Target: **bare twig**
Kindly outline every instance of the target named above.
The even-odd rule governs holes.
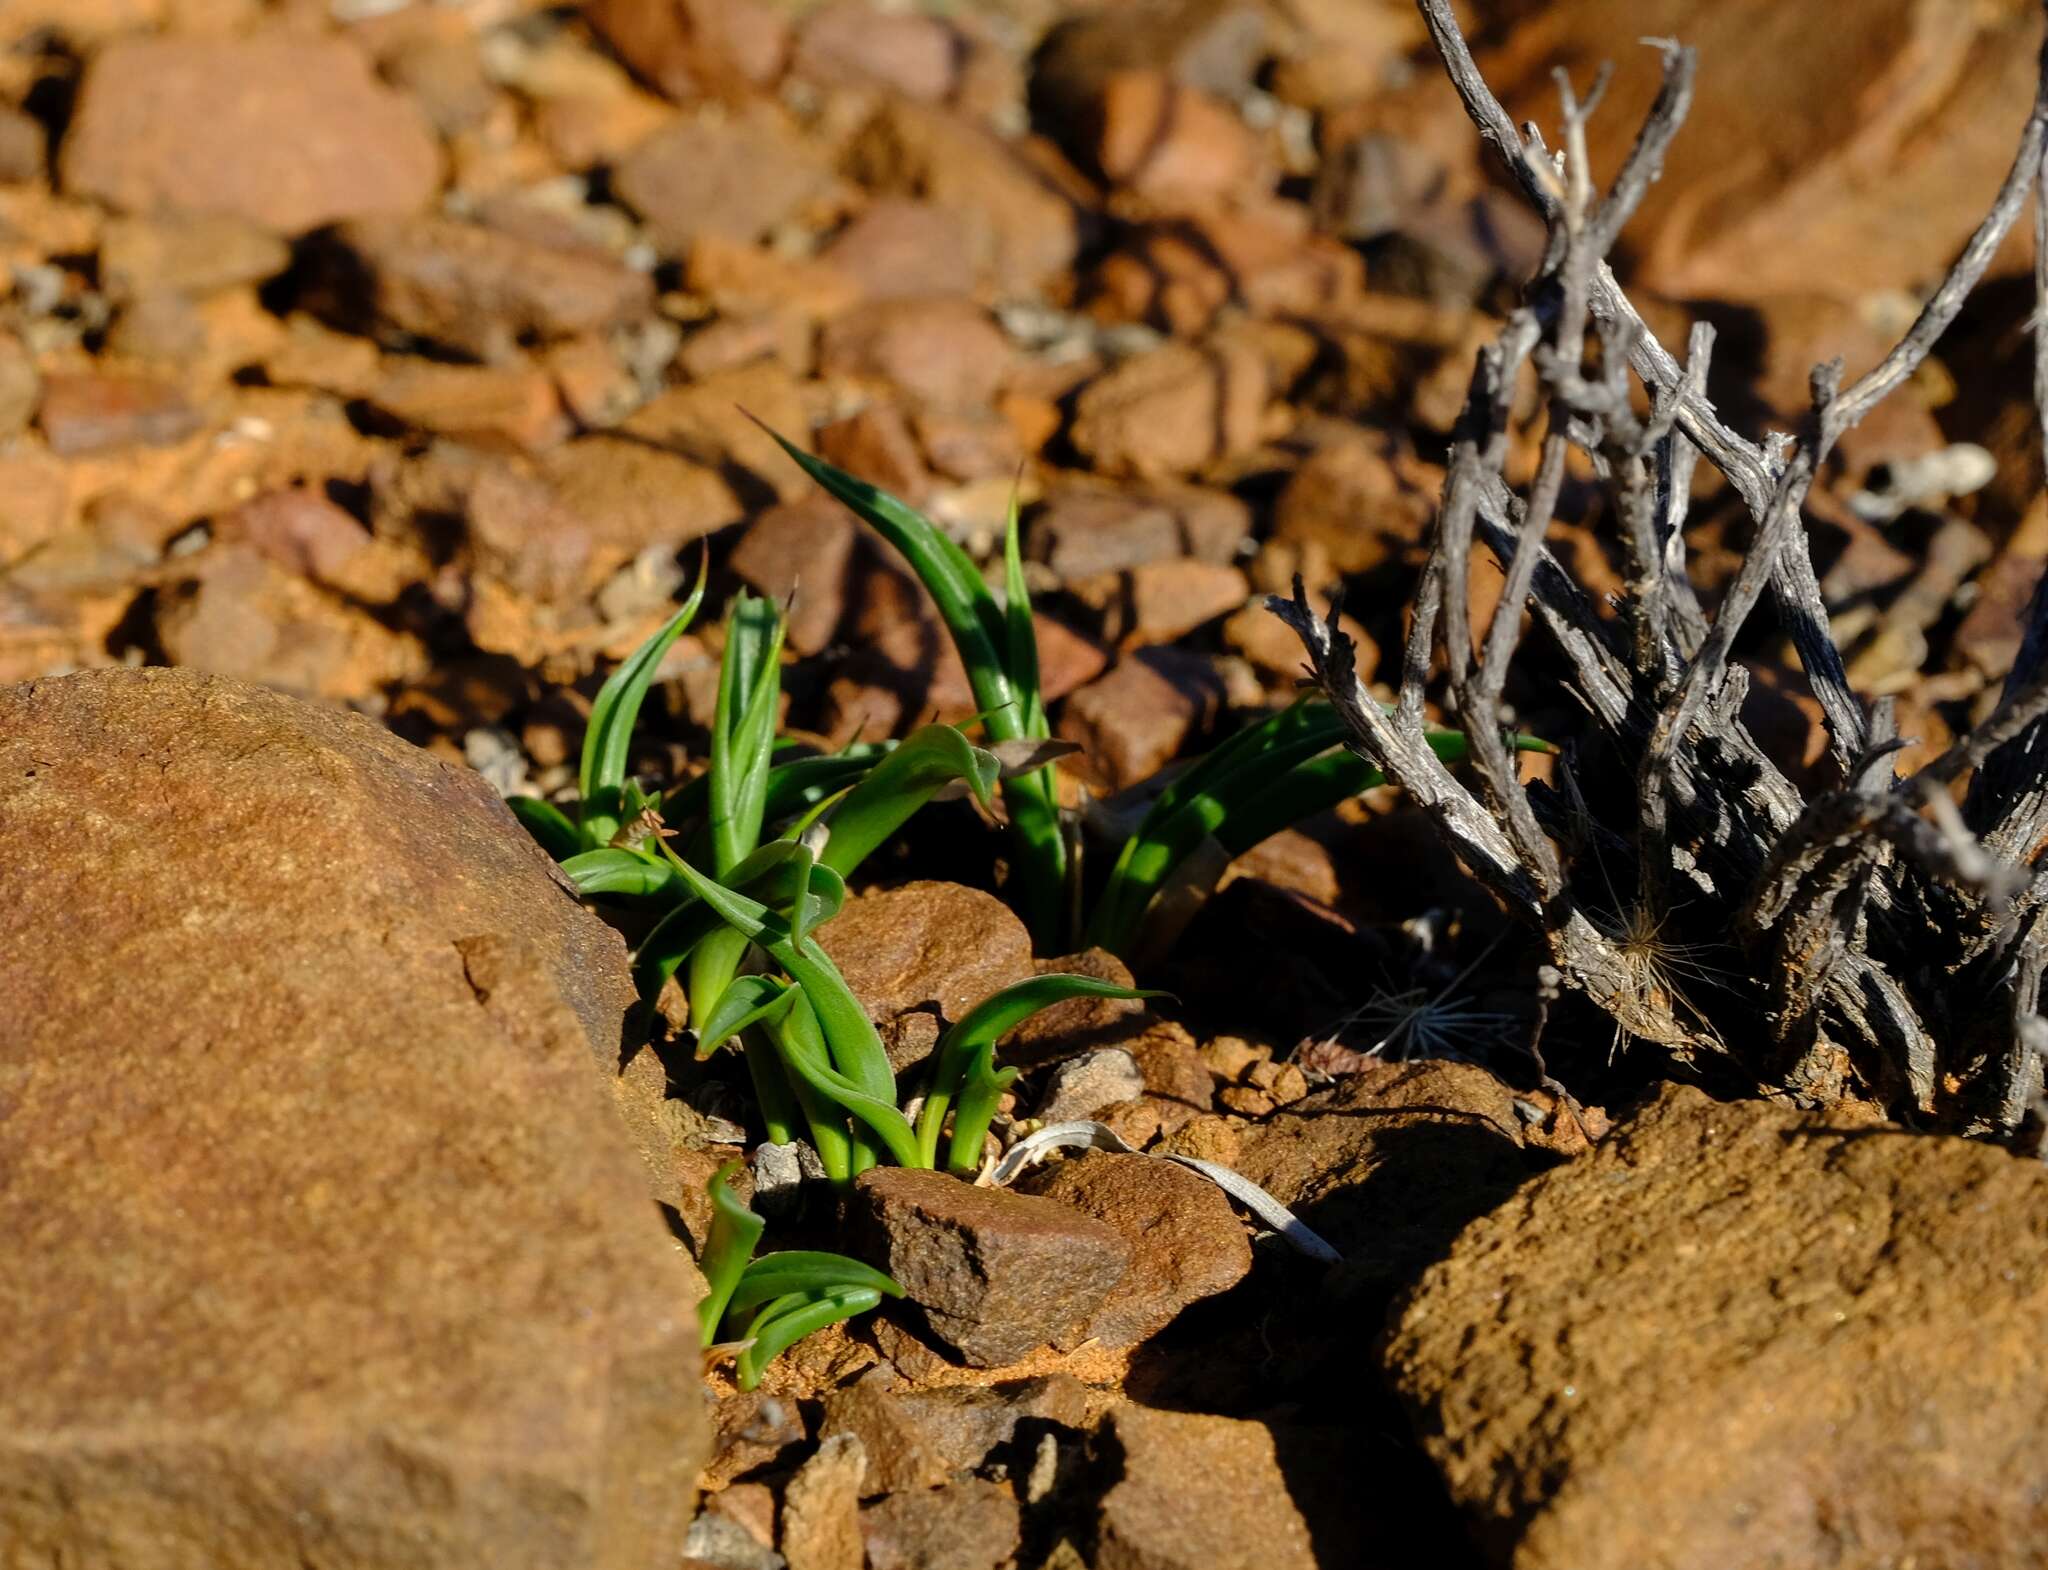
[[[1587,157],[1587,125],[1606,75],[1582,99],[1561,76],[1562,129],[1554,152],[1531,127],[1517,129],[1483,81],[1444,0],[1417,3],[1470,117],[1548,224],[1550,241],[1526,305],[1480,357],[1454,447],[1390,715],[1363,692],[1347,640],[1297,594],[1273,606],[1296,630],[1357,751],[1404,788],[1502,904],[1545,934],[1555,977],[1612,1014],[1621,1030],[1683,1051],[1771,1034],[1775,1049],[1734,1048],[1760,1079],[1825,1103],[1860,1083],[1908,1115],[1940,1115],[1959,1128],[2006,1128],[2040,1098],[2038,991],[2048,959],[2048,857],[2033,854],[2048,825],[2048,585],[1998,711],[1907,781],[1893,781],[1899,743],[1888,699],[1867,710],[1850,688],[1816,580],[1801,512],[1832,445],[1922,362],[1980,276],[2032,187],[2048,214],[2048,84],[2041,87],[1999,197],[1912,327],[1877,367],[1844,390],[1838,361],[1813,372],[1813,409],[1799,434],[1748,440],[1722,422],[1705,393],[1713,335],[1696,327],[1682,368],[1648,331],[1615,282],[1605,256],[1659,171],[1689,107],[1695,66],[1691,52],[1662,41],[1663,84],[1610,191],[1598,194]],[[1520,783],[1502,723],[1525,610],[1563,655],[1569,685],[1634,778],[1634,833],[1595,819],[1566,767],[1560,792],[1533,797]],[[1738,637],[1767,593],[1823,710],[1839,782],[1808,803],[1741,722],[1748,673],[1733,660]],[[1575,445],[1607,489],[1628,569],[1615,623],[1566,573],[1545,544]],[[1710,622],[1686,573],[1684,531],[1695,461],[1702,455],[1726,476],[1752,518],[1751,545]],[[1708,1011],[1679,996],[1656,953],[1673,882],[1709,902],[1702,925],[1748,957]],[[1529,366],[1544,397],[1546,426],[1537,471],[1524,501],[1505,484],[1515,377]],[[1452,706],[1469,732],[1477,795],[1437,759],[1422,730],[1426,690],[1439,653]],[[1591,919],[1574,889],[1613,856],[1634,857],[1633,898],[1612,923]],[[1481,542],[1500,560],[1506,580],[1491,622],[1475,639],[1469,596],[1471,550]],[[1987,1020],[1991,1043],[1943,1042],[1925,1021]],[[2036,217],[2040,313],[2048,317],[2048,217]],[[2048,452],[2048,331],[2037,331],[2037,385]],[[1951,787],[1974,770],[1968,815],[1955,808]],[[1644,415],[1628,376],[1649,394]]]

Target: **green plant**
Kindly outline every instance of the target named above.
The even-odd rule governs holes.
[[[799,845],[787,864],[790,876],[773,890],[785,900],[780,909],[696,870],[662,840],[656,841],[706,913],[705,934],[714,918],[765,952],[783,974],[750,976],[734,983],[699,1025],[699,1055],[706,1055],[744,1031],[762,1032],[773,1053],[747,1049],[764,1112],[772,1106],[785,1132],[800,1115],[830,1179],[843,1183],[885,1154],[898,1166],[936,1169],[939,1146],[952,1112],[946,1169],[964,1177],[973,1174],[1001,1095],[1017,1071],[993,1068],[993,1049],[1002,1035],[1045,1007],[1073,997],[1146,998],[1160,995],[1077,975],[1049,974],[1014,985],[983,1001],[940,1039],[916,1125],[898,1106],[894,1073],[873,1023],[814,934],[821,912],[836,911],[845,891],[842,878]]]
[[[809,832],[822,846],[818,861],[843,879],[942,789],[959,783],[986,805],[1004,765],[951,726],[929,725],[901,743],[856,745],[829,757],[795,756],[775,741],[784,622],[775,603],[741,592],[729,608],[708,769],[655,804],[626,773],[631,728],[661,656],[691,619],[702,597],[702,577],[686,605],[607,680],[593,709],[574,817],[535,797],[514,799],[511,807],[587,896],[643,901],[661,914],[639,946],[637,963],[643,1000],[651,1004],[686,959],[688,999],[695,1018],[706,1018],[746,963],[748,942],[697,907],[698,899],[658,851],[647,822],[650,806],[662,828],[684,830],[690,855],[737,889],[765,894],[772,906],[790,877],[799,836]]]
[[[576,813],[573,818],[539,797],[515,797],[507,804],[543,848],[564,864],[575,857],[611,847],[623,828],[637,820],[650,802],[628,773],[631,737],[642,703],[664,655],[693,619],[703,600],[709,556],[705,558],[691,593],[665,625],[637,649],[603,684],[594,702],[582,750]]]
[[[876,529],[908,561],[934,601],[964,665],[975,700],[991,738],[1006,742],[1047,739],[1049,731],[1041,690],[1035,630],[1021,563],[1017,511],[1012,504],[1005,540],[1005,597],[999,603],[966,552],[921,514],[889,494],[805,452],[771,431],[778,443],[813,480]],[[1055,949],[1064,935],[1069,858],[1051,766],[1046,765],[1003,780],[1002,793],[1016,852],[1020,913],[1040,945]]]
[[[768,1364],[791,1344],[814,1331],[878,1306],[883,1295],[903,1297],[903,1288],[889,1276],[847,1256],[819,1251],[781,1251],[753,1257],[766,1223],[740,1200],[730,1182],[740,1163],[731,1161],[720,1167],[708,1186],[714,1215],[701,1262],[709,1291],[699,1306],[701,1342],[707,1350],[719,1342],[720,1333],[738,1346],[737,1377],[742,1390],[756,1389]]]
[[[1197,852],[1212,841],[1223,854],[1211,859],[1213,872],[1286,826],[1383,782],[1382,772],[1344,747],[1347,730],[1333,708],[1319,699],[1305,699],[1235,734],[1168,784],[1118,854],[1085,926],[1086,939],[1126,958],[1141,957],[1171,935],[1163,893],[1195,873]],[[1005,538],[1005,594],[1000,605],[965,552],[928,519],[897,499],[776,437],[784,449],[819,485],[875,528],[905,557],[939,607],[993,735],[1005,739],[1048,735],[1029,596],[1022,572],[1016,508],[1012,506]],[[1003,783],[1015,846],[1024,918],[1041,948],[1069,947],[1065,913],[1076,905],[1068,886],[1072,869],[1049,766]],[[1447,763],[1464,757],[1468,741],[1461,731],[1430,730],[1427,743]],[[1526,750],[1548,750],[1538,738],[1517,736],[1513,745]]]
[[[600,695],[605,735],[585,750],[617,758],[615,772],[585,771],[605,800],[638,806],[636,819],[607,823],[606,812],[579,802],[578,818],[525,803],[521,816],[549,830],[591,825],[589,834],[554,833],[566,870],[584,894],[644,902],[659,913],[636,948],[636,981],[646,1007],[681,973],[700,1059],[733,1042],[743,1054],[769,1139],[781,1143],[807,1132],[830,1177],[842,1183],[884,1158],[906,1166],[936,1167],[949,1122],[948,1169],[971,1174],[1001,1094],[1015,1074],[992,1066],[997,1038],[1037,1010],[1068,997],[1152,997],[1082,976],[1041,976],[989,999],[942,1038],[918,1125],[899,1110],[894,1074],[873,1024],[814,935],[844,904],[847,877],[940,790],[961,787],[984,803],[1014,771],[951,725],[928,725],[900,743],[853,748],[829,758],[778,756],[774,735],[784,623],[775,604],[741,593],[729,609],[707,771],[654,806],[624,774],[625,735],[661,654],[695,601],[628,661]],[[1036,771],[1039,749],[1026,746],[1024,769]]]

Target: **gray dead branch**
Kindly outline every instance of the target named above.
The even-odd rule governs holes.
[[[2048,197],[2048,59],[2010,171],[1988,214],[1902,340],[1870,371],[1845,386],[1839,361],[1814,368],[1811,407],[1797,435],[1750,440],[1724,423],[1705,393],[1712,331],[1695,327],[1682,363],[1659,343],[1617,284],[1606,257],[1661,166],[1690,106],[1696,60],[1681,44],[1659,40],[1664,84],[1610,189],[1594,188],[1584,133],[1605,78],[1582,101],[1560,72],[1560,147],[1513,123],[1482,77],[1444,0],[1417,3],[1466,111],[1550,228],[1545,263],[1496,341],[1480,353],[1449,467],[1391,709],[1366,692],[1336,618],[1314,615],[1302,593],[1270,602],[1302,638],[1314,680],[1346,720],[1352,746],[1404,789],[1503,905],[1542,933],[1558,976],[1610,1014],[1622,1031],[1680,1054],[1725,1053],[1759,1084],[1822,1106],[1854,1092],[1879,1097],[1897,1114],[1968,1132],[2010,1135],[2043,1100],[2039,996],[2048,954],[2048,587],[1996,713],[1937,759],[1902,780],[1889,701],[1866,705],[1851,688],[1810,557],[1803,504],[1838,440],[1926,360],[2036,190]],[[1558,791],[1520,781],[1503,697],[1525,624],[1542,629],[1605,746],[1634,770],[1634,823],[1594,825],[1566,771]],[[1807,797],[1765,754],[1739,718],[1747,676],[1729,657],[1748,617],[1767,599],[1826,718],[1834,784]],[[1627,587],[1606,617],[1544,544],[1577,448],[1605,489]],[[1723,473],[1751,519],[1748,553],[1711,618],[1690,581],[1682,529],[1698,459]],[[1513,389],[1524,366],[1534,372],[1547,419],[1536,475],[1521,495],[1505,482]],[[1438,760],[1424,739],[1424,699],[1432,684],[1472,741],[1469,783]],[[1468,567],[1481,545],[1500,562],[1506,581],[1489,625],[1471,626]],[[1719,943],[1713,975],[1665,930],[1680,907]],[[2048,318],[2048,202],[2036,200],[2037,297]],[[2048,444],[2048,332],[2037,332],[2036,392]]]

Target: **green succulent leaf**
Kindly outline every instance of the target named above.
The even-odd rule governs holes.
[[[893,496],[799,449],[772,431],[768,432],[815,482],[877,530],[908,562],[934,600],[966,670],[973,695],[990,735],[998,742],[1045,735],[1035,640],[1027,595],[1023,592],[1021,559],[1007,578],[1011,608],[999,604],[966,552],[931,521]],[[1018,852],[1017,863],[1024,919],[1043,943],[1062,940],[1067,849],[1049,769],[1003,781],[1002,790]],[[1006,568],[1014,541],[1014,529],[1006,542]]]
[[[750,946],[746,938],[728,926],[704,935],[688,953],[685,988],[692,1022],[714,1017],[746,959]]]
[[[851,1287],[872,1289],[881,1294],[901,1298],[905,1289],[888,1275],[846,1255],[831,1252],[800,1250],[781,1250],[761,1255],[749,1264],[729,1302],[728,1313],[742,1315],[767,1302],[789,1294],[815,1296],[828,1291]]]
[[[962,781],[985,806],[1002,770],[998,758],[973,744],[954,726],[935,724],[923,727],[872,768],[832,810],[828,819],[831,832],[820,862],[847,877],[941,789],[955,781]]]
[[[776,603],[740,593],[729,612],[712,733],[709,777],[710,819],[715,871],[724,877],[758,846],[762,829],[780,695],[780,657],[785,627]]]
[[[743,1391],[757,1388],[769,1362],[804,1336],[879,1305],[881,1293],[870,1287],[835,1288],[815,1299],[796,1293],[772,1301],[756,1315],[748,1331],[749,1345],[740,1353],[737,1364],[738,1381]]]
[[[681,887],[672,870],[664,862],[651,860],[635,851],[605,848],[578,853],[561,864],[583,896],[654,896],[672,893]]]
[[[947,1170],[955,1176],[972,1179],[978,1171],[988,1130],[1004,1093],[1020,1074],[1016,1067],[994,1068],[988,1051],[976,1055],[960,1086],[948,1148]]]
[[[721,1165],[707,1186],[714,1214],[701,1264],[709,1291],[699,1306],[701,1345],[713,1345],[719,1325],[726,1315],[728,1302],[739,1286],[766,1224],[763,1219],[744,1204],[730,1184],[742,1164],[735,1160]]]
[[[947,1113],[958,1103],[953,1150],[961,1149],[964,1135],[977,1154],[1001,1091],[1016,1075],[1010,1070],[1006,1079],[991,1067],[994,1047],[1002,1037],[1042,1009],[1073,998],[1144,999],[1163,995],[1156,991],[1127,988],[1092,977],[1055,972],[1020,982],[983,1000],[941,1037],[934,1054],[931,1083],[917,1125],[921,1167],[936,1167],[938,1146]],[[971,1087],[978,1097],[971,1110],[966,1098]],[[993,1094],[987,1094],[990,1083],[999,1080]],[[979,1127],[968,1128],[978,1114]]]
[[[808,889],[802,892],[801,870],[809,856],[808,850],[792,841],[778,840],[763,846],[733,870],[729,891],[767,901],[763,909],[787,905],[800,897],[806,902],[804,924],[809,929],[833,918],[844,905],[845,882],[827,868],[808,873]],[[718,909],[706,904],[686,878],[677,903],[642,940],[635,960],[636,986],[643,1004],[651,1006],[675,971],[707,938],[733,925]],[[663,841],[659,851],[672,869],[685,865]]]
[[[767,1026],[751,1027],[742,1032],[743,1052],[768,1142],[776,1144],[787,1144],[795,1139],[798,1120],[803,1115],[801,1105],[782,1065],[772,1032],[776,1023],[771,1020]]]
[[[581,849],[581,839],[576,824],[553,804],[539,797],[519,796],[507,799],[507,805],[515,817],[549,856],[559,862],[565,862]]]
[[[979,707],[991,713],[991,730],[996,728],[995,712],[1013,708],[1009,674],[1002,653],[1007,636],[1001,611],[968,554],[925,516],[893,496],[800,449],[770,429],[769,434],[813,481],[883,535],[906,559],[931,594],[961,654]],[[1015,726],[1021,717],[1013,715],[1008,723]]]
[[[718,1003],[696,1027],[699,1035],[697,1056],[704,1059],[749,1026],[774,1023],[795,1001],[795,989],[786,981],[768,976],[750,975],[736,978],[728,985]]]
[[[798,1064],[829,1071],[830,1056],[824,1035],[806,996],[797,988],[793,1005],[771,1029],[778,1069],[800,1110],[829,1180],[843,1184],[875,1163],[873,1148],[863,1136],[857,1135],[843,1107],[814,1088],[812,1079],[799,1072]]]
[[[1042,694],[1035,626],[1021,559],[1019,499],[1013,487],[1007,515],[1005,535],[1005,619],[1007,671],[1020,703],[1019,728],[1025,737],[1044,737],[1049,734]]]
[[[871,1021],[828,956],[811,936],[797,942],[787,921],[759,901],[704,876],[664,845],[665,854],[704,905],[768,952],[800,988],[820,1027],[832,1065],[791,1057],[787,1065],[796,1084],[835,1103],[875,1133],[899,1164],[917,1165],[914,1133],[896,1106],[895,1082],[886,1052]],[[812,876],[829,879],[843,891],[843,882],[830,869],[819,867]]]
[[[578,781],[582,800],[581,843],[584,849],[606,846],[621,823],[621,792],[626,780],[632,733],[646,694],[664,655],[693,619],[703,600],[708,571],[708,551],[701,561],[697,580],[688,598],[664,626],[638,648],[604,683],[594,701],[582,754]]]
[[[1172,781],[1153,804],[1137,831],[1123,847],[1100,896],[1088,932],[1089,941],[1127,958],[1133,951],[1152,900],[1202,842],[1213,837],[1233,856],[1243,853],[1277,831],[1383,782],[1381,771],[1343,748],[1344,726],[1333,709],[1319,699],[1305,699],[1238,732]],[[1462,760],[1469,747],[1462,732],[1432,729],[1427,743],[1447,764]],[[1513,745],[1523,750],[1548,750],[1548,744],[1535,737],[1516,736]]]
[[[823,756],[794,756],[770,764],[764,796],[764,823],[778,823],[814,807],[851,786],[894,749],[896,742],[853,743],[839,753]],[[679,825],[708,821],[710,809],[710,775],[700,774],[668,795],[660,810],[665,821]]]

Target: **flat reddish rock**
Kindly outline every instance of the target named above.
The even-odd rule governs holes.
[[[1592,165],[1617,169],[1658,89],[1657,53],[1616,46],[1616,39],[1678,36],[1701,61],[1691,113],[1624,235],[1642,283],[1671,299],[1724,298],[1751,301],[1780,292],[1826,291],[1849,301],[1879,290],[1909,288],[1940,275],[1981,220],[2006,172],[2035,89],[2039,9],[2020,0],[1958,5],[1912,0],[1861,0],[1853,29],[1838,28],[1839,11],[1763,0],[1573,0],[1530,10],[1481,67],[1512,115],[1555,123],[1558,101],[1553,71],[1566,68],[1580,84],[1611,59],[1614,79],[1588,129]],[[2025,267],[2023,246],[2009,241],[2003,254],[2014,271]]]
[[[956,884],[926,881],[854,897],[833,921],[820,929],[819,939],[872,1017],[887,1018],[908,1009],[931,1005],[947,1020],[956,1021],[984,998],[1033,974],[1029,934],[1008,907],[989,893]]]
[[[609,1095],[629,983],[619,939],[581,909],[479,776],[437,762],[365,719],[183,670],[95,672],[0,690],[0,1107],[0,1232],[0,1540],[18,1563],[511,1567],[673,1566],[707,1440],[693,1304],[702,1287],[663,1224]]]
[[[685,250],[706,233],[737,242],[758,240],[827,188],[832,174],[824,161],[783,119],[765,111],[722,119],[692,118],[680,120],[648,137],[619,164],[615,178],[619,196],[645,219],[661,246],[672,251]]]
[[[339,230],[331,263],[331,309],[352,324],[392,334],[425,338],[480,358],[505,359],[521,341],[556,339],[609,329],[647,313],[654,293],[649,279],[598,251],[550,245],[476,224],[438,217],[412,217],[352,223]]]
[[[880,300],[842,315],[825,327],[819,347],[820,374],[890,383],[914,400],[955,408],[986,404],[992,399],[1008,368],[1013,353],[1007,337],[986,312],[965,298],[903,298]]]
[[[151,378],[85,372],[54,375],[43,380],[38,418],[53,453],[64,458],[81,457],[136,445],[172,445],[195,433],[203,422],[200,414],[175,384]]]
[[[1033,293],[1072,263],[1079,246],[1079,226],[1073,204],[1003,142],[967,118],[900,98],[885,103],[849,146],[846,172],[878,194],[920,197],[956,215],[965,226],[975,267],[991,273],[1000,290]]]
[[[1248,450],[1257,442],[1268,391],[1264,367],[1234,345],[1203,349],[1177,340],[1130,358],[1086,386],[1078,396],[1070,435],[1075,446],[1101,473],[1155,480],[1189,474],[1214,460]]]
[[[857,1178],[853,1227],[868,1259],[900,1281],[932,1330],[972,1367],[999,1367],[1071,1335],[1088,1323],[1127,1268],[1130,1256],[1125,1239],[1108,1224],[1051,1200],[975,1185],[943,1173],[877,1167]]]
[[[86,70],[73,120],[62,144],[59,170],[64,190],[136,213],[166,209],[237,216],[281,233],[294,234],[340,219],[417,211],[430,201],[442,177],[440,155],[430,125],[411,101],[377,81],[367,57],[346,41],[293,32],[239,37],[165,36],[122,38],[95,55]]]
[[[1317,1563],[1306,1522],[1290,1496],[1289,1480],[1280,1467],[1273,1435],[1266,1425],[1220,1417],[1123,1406],[1111,1414],[1111,1430],[1122,1453],[1122,1477],[1101,1499],[1094,1566],[1099,1570],[1312,1570]]]
[[[1008,1483],[969,1478],[933,1490],[895,1494],[860,1512],[869,1570],[994,1570],[1013,1561],[1021,1537],[1021,1515],[1014,1490]]]
[[[1249,1273],[1253,1259],[1245,1232],[1220,1187],[1184,1166],[1146,1156],[1092,1152],[1033,1173],[1022,1185],[1027,1192],[1055,1200],[1114,1228],[1131,1247],[1131,1265],[1082,1332],[1111,1350],[1135,1345],[1157,1334],[1191,1303],[1227,1290]]]
[[[1212,724],[1222,702],[1221,683],[1207,657],[1171,646],[1140,650],[1070,696],[1057,726],[1059,736],[1082,745],[1091,761],[1119,790],[1149,777],[1173,758],[1189,739]]]
[[[821,253],[822,260],[856,280],[871,299],[894,298],[912,295],[964,295],[976,282],[967,226],[957,214],[933,204],[894,196],[877,200],[834,237]]]

